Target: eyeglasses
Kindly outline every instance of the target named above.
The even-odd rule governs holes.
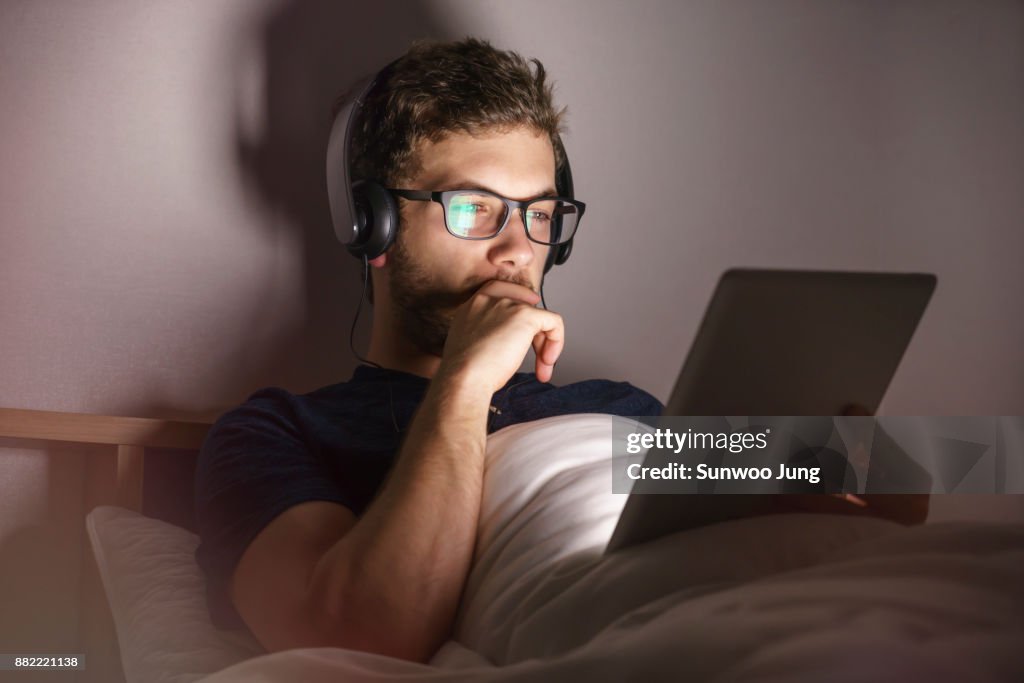
[[[443,206],[446,229],[454,237],[471,240],[485,240],[494,238],[505,228],[514,209],[520,209],[528,238],[534,242],[547,245],[564,244],[573,238],[585,209],[585,203],[571,199],[558,197],[543,197],[523,202],[512,200],[484,190],[453,190],[436,192],[400,189],[387,189],[395,195],[412,201],[430,201],[439,203]]]

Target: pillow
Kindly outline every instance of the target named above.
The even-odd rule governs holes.
[[[182,528],[117,507],[103,506],[94,509],[86,516],[86,527],[115,624],[127,683],[187,683],[246,659],[263,654],[264,650],[247,631],[225,631],[217,629],[210,620],[205,601],[205,578],[194,559],[198,536]]]
[[[473,649],[492,657],[517,618],[510,617],[528,605],[527,596],[536,597],[536,589],[553,573],[574,575],[601,557],[628,496],[612,493],[613,421],[625,419],[604,414],[572,414],[516,424],[497,431],[488,438],[481,506],[473,564],[464,592],[456,630],[456,639]],[[624,446],[615,450],[625,454]]]
[[[454,638],[497,665],[506,665],[524,658],[549,655],[582,644],[603,627],[661,597],[687,590],[695,594],[818,563],[839,548],[903,527],[877,518],[815,514],[768,515],[729,521],[672,534],[607,556],[603,554],[628,496],[613,493],[613,454],[627,463],[642,460],[644,454],[626,455],[625,443],[614,446],[614,438],[624,438],[636,420],[601,414],[579,414],[553,417],[506,427],[488,438],[481,505],[473,563],[460,606]],[[617,420],[628,428],[614,430]],[[679,498],[680,506],[690,503],[686,497]]]

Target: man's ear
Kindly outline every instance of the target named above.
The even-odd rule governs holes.
[[[381,268],[386,264],[388,255],[386,251],[385,253],[375,258],[368,261],[369,265],[376,268]]]

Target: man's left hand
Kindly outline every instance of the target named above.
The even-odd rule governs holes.
[[[839,494],[786,494],[778,496],[775,502],[778,512],[808,512],[878,517],[907,525],[924,524],[929,512],[930,494],[863,494],[841,493]],[[842,412],[842,416],[869,416],[874,415],[861,405],[854,404],[846,407]]]

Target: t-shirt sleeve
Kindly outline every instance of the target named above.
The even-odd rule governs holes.
[[[207,579],[207,602],[213,622],[218,628],[242,628],[244,624],[232,605],[227,592],[227,585],[241,556],[254,537],[272,520],[289,508],[307,501],[331,501],[352,507],[333,479],[315,444],[309,443],[298,418],[293,396],[283,389],[270,388],[257,391],[245,403],[221,416],[212,427],[200,449],[195,480],[195,509],[200,538],[195,558]]]

